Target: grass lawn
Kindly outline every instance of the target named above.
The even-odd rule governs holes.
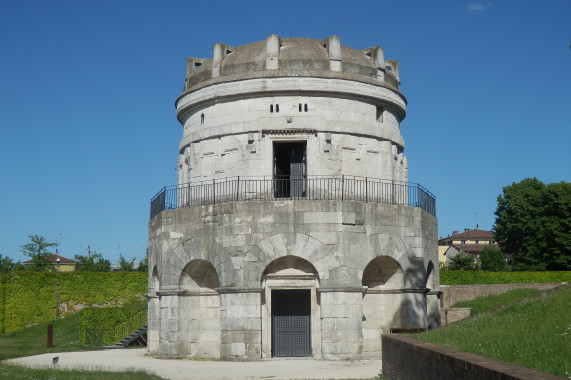
[[[0,336],[0,360],[47,353],[93,350],[98,349],[79,344],[79,312],[60,320],[48,322],[53,324],[53,348],[46,349],[47,335],[47,321],[17,332]],[[93,380],[102,379],[130,379],[135,378],[144,380],[149,379],[160,379],[160,377],[140,371],[112,372],[100,371],[45,369],[32,369],[24,367],[0,363],[0,379],[52,379],[56,380],[87,379]]]
[[[520,303],[494,313],[480,316],[464,323],[415,335],[414,338],[454,348],[564,377],[571,377],[571,290],[570,288],[533,301]]]
[[[475,315],[521,299],[539,293],[540,291],[536,289],[517,289],[504,293],[485,297],[481,297],[468,301],[459,302],[451,307],[469,307],[471,316]]]

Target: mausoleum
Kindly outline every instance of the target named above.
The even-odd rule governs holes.
[[[177,116],[183,130],[177,162],[178,185],[163,188],[152,200],[149,227],[149,269],[148,351],[159,356],[220,358],[227,360],[256,360],[273,357],[306,357],[339,359],[380,358],[382,334],[398,328],[430,328],[440,325],[437,237],[434,196],[422,186],[408,181],[404,143],[400,130],[408,102],[400,91],[399,67],[397,60],[386,60],[381,46],[358,50],[342,45],[336,35],[324,39],[284,38],[272,34],[264,40],[236,47],[215,43],[212,58],[188,58],[183,91],[176,100]]]

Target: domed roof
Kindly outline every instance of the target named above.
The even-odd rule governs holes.
[[[213,83],[253,78],[268,77],[303,76],[312,77],[349,79],[368,82],[383,86],[387,84],[394,89],[399,89],[398,73],[393,68],[398,68],[397,61],[384,61],[382,48],[377,47],[360,50],[341,45],[338,37],[333,36],[323,40],[304,38],[281,38],[272,34],[265,40],[236,47],[220,44],[214,44],[212,59],[194,58],[188,58],[188,67],[184,90],[187,91],[197,89]],[[378,70],[383,70],[389,68],[381,78],[378,74]],[[380,51],[380,60],[377,52]]]

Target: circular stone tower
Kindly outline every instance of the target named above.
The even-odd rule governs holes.
[[[256,360],[267,357],[296,356],[335,358],[381,357],[381,334],[390,332],[390,328],[433,327],[440,324],[436,219],[434,197],[420,185],[409,183],[400,124],[406,113],[406,100],[399,89],[398,61],[386,60],[381,46],[358,50],[343,46],[335,35],[323,40],[269,36],[265,40],[237,47],[215,43],[212,59],[188,58],[184,90],[176,102],[177,116],[184,128],[177,163],[178,185],[162,189],[152,200],[149,228],[149,352],[165,356],[213,357],[231,360]]]

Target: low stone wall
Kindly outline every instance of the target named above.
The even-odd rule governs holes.
[[[442,326],[454,323],[467,318],[470,317],[470,308],[450,308],[446,309],[441,309],[441,324]]]
[[[390,380],[405,379],[409,380],[440,379],[469,380],[484,380],[488,379],[507,380],[517,379],[526,380],[547,380],[564,379],[563,377],[547,374],[534,370],[446,347],[413,339],[409,337],[391,334],[382,334],[382,359],[383,375]]]
[[[475,299],[475,298],[504,293],[512,290],[528,288],[543,290],[551,289],[561,285],[561,283],[532,283],[528,284],[504,284],[482,285],[441,285],[439,289],[443,292],[441,300],[441,309],[447,309],[459,302]]]

